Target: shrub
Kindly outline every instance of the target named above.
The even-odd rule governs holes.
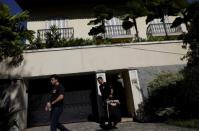
[[[173,117],[179,114],[180,111],[179,110],[176,106],[178,102],[179,98],[179,94],[177,93],[181,88],[181,83],[183,79],[183,77],[182,73],[175,73],[167,72],[163,72],[159,74],[158,74],[154,80],[149,83],[149,87],[150,91],[149,97],[147,101],[146,103],[145,101],[145,112],[149,113],[147,114],[149,115],[153,115],[153,117],[159,120],[161,119],[164,120],[168,118],[169,117]]]

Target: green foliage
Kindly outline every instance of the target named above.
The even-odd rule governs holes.
[[[195,118],[199,117],[199,112],[198,114],[199,106],[199,77],[198,79],[199,73],[199,68],[197,67],[193,67],[188,69],[186,67],[183,71],[179,73],[162,73],[156,76],[154,80],[150,82],[148,86],[150,90],[150,94],[145,106],[146,110],[154,116],[166,119],[169,118],[191,118],[195,117]]]
[[[136,34],[136,39],[139,40],[139,31],[138,33],[136,18],[144,16],[147,16],[145,15],[149,12],[148,11],[145,6],[142,0],[131,0],[127,2],[126,5],[126,14],[122,16],[123,22],[123,24],[122,25],[125,30],[127,30],[133,27],[134,26],[135,26]]]
[[[59,44],[50,46],[50,47],[46,44],[47,43],[42,42],[38,37],[31,45],[26,48],[29,49],[40,49],[49,48],[65,47],[83,46],[94,45],[106,44],[110,44],[115,43],[112,40],[108,39],[104,39],[96,40],[98,39],[93,40],[87,39],[78,38],[74,39],[61,39],[59,40]]]
[[[132,17],[136,18],[144,16],[148,13],[148,11],[146,7],[144,2],[142,1],[144,0],[131,0],[127,2],[126,7],[127,7],[126,10],[127,13],[130,14],[130,18],[131,17],[134,18]]]
[[[90,32],[87,34],[94,36],[96,36],[101,33],[104,34],[105,32],[105,20],[111,20],[109,19],[113,18],[113,11],[105,6],[104,5],[100,5],[96,7],[95,8],[94,10],[96,19],[92,20],[87,24],[90,25],[96,25],[96,26],[91,28]]]
[[[176,112],[174,107],[168,107],[166,108],[161,108],[155,113],[160,117],[166,117],[164,116],[168,117],[173,115],[177,115],[179,113],[177,112]]]
[[[170,16],[177,15],[182,9],[186,7],[187,3],[187,1],[185,0],[151,0],[146,2],[146,6],[148,10],[149,13],[148,13],[146,21],[147,24],[151,21],[155,19],[161,19],[162,23],[163,21],[164,28],[166,39],[168,39],[168,34],[167,29],[165,25],[165,17],[166,15]]]
[[[24,23],[28,18],[28,13],[27,11],[14,15],[11,14],[9,9],[8,6],[1,3],[0,4],[0,62],[8,58],[11,58],[11,60],[8,64],[12,66],[14,65],[15,66],[19,65],[23,59],[23,54],[22,56],[23,51],[25,48],[25,40],[29,40],[31,42],[33,38],[33,31],[30,31],[25,28]]]
[[[199,128],[199,119],[184,119],[186,120],[178,119],[171,119],[166,122],[169,124],[183,127],[192,128]]]
[[[188,29],[188,33],[185,34],[183,38],[183,39],[185,46],[189,45],[189,49],[187,53],[184,58],[186,58],[188,61],[187,65],[190,66],[195,66],[199,65],[199,3],[193,3],[195,4],[191,6],[194,11],[189,12],[192,13],[194,13],[189,17],[192,17],[188,20],[190,21],[190,25]]]
[[[188,53],[184,56],[188,61],[187,66],[183,69],[182,73],[173,74],[169,73],[164,73],[157,76],[153,81],[149,83],[150,90],[150,94],[149,98],[145,103],[145,112],[153,116],[158,116],[162,118],[177,118],[181,120],[186,119],[199,118],[199,112],[198,114],[199,106],[199,66],[199,3],[197,2],[191,4],[187,6],[186,2],[185,2],[178,6],[174,5],[171,6],[176,6],[174,11],[180,11],[182,15],[181,17],[177,17],[172,26],[173,27],[179,26],[180,24],[185,23],[186,27],[187,27],[188,33],[183,33],[182,38],[184,43],[184,47],[188,47]],[[156,8],[152,8],[154,6],[151,6],[152,9],[160,13],[155,16],[148,18],[148,21],[152,20],[152,19],[164,14],[160,12]],[[156,0],[150,5],[158,6],[161,4],[159,0]],[[189,121],[186,126],[196,126],[195,122]],[[177,125],[187,124],[185,122],[177,122],[176,126]],[[179,4],[179,0],[173,2]],[[167,8],[168,9],[171,7]]]
[[[58,28],[54,25],[52,26],[51,26],[49,31],[45,33],[45,37],[46,45],[47,48],[58,47],[60,47],[59,43],[60,44],[61,37],[61,33],[58,32]]]
[[[124,20],[122,24],[122,27],[126,30],[127,30],[133,27],[134,25],[134,23],[128,20]]]
[[[182,8],[185,8],[187,4],[187,1],[185,0],[149,0],[151,1],[147,1],[146,6],[149,12],[147,17],[146,22],[147,23],[151,21],[156,18],[160,18],[163,22],[164,20],[164,16],[166,15],[170,16],[178,14]]]
[[[179,115],[179,114],[181,110],[177,106],[180,99],[179,98],[183,95],[179,94],[179,90],[183,89],[182,88],[182,83],[181,83],[184,79],[183,74],[181,73],[163,72],[159,74],[149,83],[149,85],[148,86],[150,91],[148,100],[145,103],[145,111],[147,112],[146,114],[152,117],[154,117],[154,119],[166,119],[169,117],[173,117]]]
[[[184,97],[182,98],[183,104],[182,102],[178,102],[182,104],[181,105],[185,107],[189,107],[190,108],[185,108],[186,113],[187,112],[190,112],[190,115],[198,116],[199,118],[199,112],[198,114],[199,106],[199,76],[198,78],[199,74],[199,65],[195,65],[197,66],[189,66],[184,69],[184,72],[183,70],[185,80],[183,84],[184,84],[184,87],[182,92],[180,93],[182,93]]]
[[[179,73],[163,72],[159,74],[158,74],[154,80],[150,82],[148,86],[150,89],[151,90],[155,90],[160,89],[166,87],[168,87],[170,85],[175,85],[176,83],[177,82],[183,80],[183,75]]]
[[[190,23],[194,17],[196,13],[197,15],[198,11],[198,7],[199,9],[198,4],[196,1],[196,3],[188,4],[187,3],[185,7],[184,5],[181,9],[179,13],[181,14],[181,16],[177,17],[174,21],[171,27],[176,27],[183,23],[186,25],[187,30],[189,30],[191,23]]]

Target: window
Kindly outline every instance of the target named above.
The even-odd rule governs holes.
[[[54,19],[52,20],[48,20],[44,23],[46,23],[46,29],[50,29],[50,27],[54,25],[58,28],[67,28],[68,26],[68,21],[65,19]]]

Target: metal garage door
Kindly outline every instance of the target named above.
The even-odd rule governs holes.
[[[61,122],[64,123],[73,122],[88,121],[88,117],[91,115],[96,114],[97,110],[96,100],[95,102],[96,97],[95,92],[96,92],[95,77],[94,75],[85,75],[83,76],[67,77],[63,77],[62,76],[61,81],[65,88],[64,110],[60,119]],[[29,98],[28,103],[28,126],[30,127],[32,126],[45,125],[49,124],[50,115],[49,112],[45,112],[44,110],[45,104],[48,99],[49,96],[47,92],[49,91],[49,84],[48,86],[49,80],[47,79],[38,79],[36,80],[30,80],[29,85],[30,89],[28,91]]]

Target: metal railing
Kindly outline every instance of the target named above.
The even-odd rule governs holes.
[[[155,24],[149,24],[149,26],[147,28],[147,36],[164,36],[166,35],[163,23],[159,23]],[[165,23],[166,28],[168,35],[178,35],[182,34],[182,31],[181,26],[175,27],[176,28],[171,28],[172,23]]]
[[[123,38],[124,37],[132,35],[131,34],[130,28],[129,30],[125,30],[122,26],[123,25],[108,25],[106,26],[105,27],[105,31],[106,31],[103,35],[104,38]]]
[[[66,39],[74,38],[74,28],[72,27],[68,28],[58,28],[57,30],[59,34],[60,32],[60,37]],[[49,29],[41,29],[37,31],[38,33],[37,32],[37,37],[38,37],[43,41],[45,41],[46,37],[45,35],[46,33],[52,31]]]

